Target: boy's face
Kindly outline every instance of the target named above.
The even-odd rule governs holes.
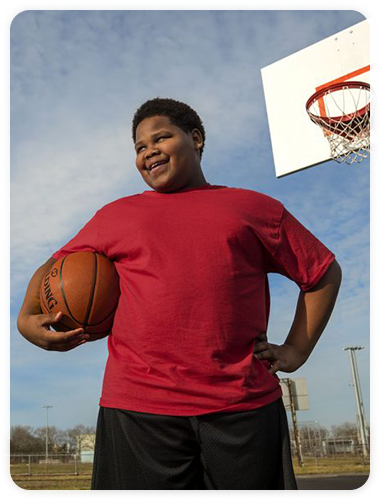
[[[160,192],[170,192],[191,187],[198,187],[206,183],[200,165],[200,149],[203,143],[201,133],[196,128],[189,134],[172,124],[167,116],[154,116],[142,120],[137,127],[135,147],[136,153],[136,165],[145,182],[153,189]]]

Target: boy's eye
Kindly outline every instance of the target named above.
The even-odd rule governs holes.
[[[139,146],[136,151],[137,153],[138,154],[145,149],[145,146]],[[162,140],[167,138],[167,136],[159,136],[156,140],[156,142],[160,142]]]

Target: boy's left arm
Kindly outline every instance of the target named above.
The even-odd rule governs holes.
[[[322,278],[315,287],[306,292],[300,292],[295,315],[290,331],[283,345],[272,344],[262,340],[264,336],[259,336],[258,341],[255,347],[255,353],[260,360],[268,360],[272,363],[269,371],[273,374],[279,371],[291,373],[295,371],[306,362],[328,322],[334,307],[340,286],[342,275],[341,268],[335,259]]]

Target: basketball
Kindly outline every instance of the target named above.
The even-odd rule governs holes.
[[[110,331],[113,323],[114,316],[120,295],[118,275],[114,264],[108,259],[100,254],[89,252],[78,252],[67,255],[55,262],[45,276],[41,284],[40,295],[41,311],[46,314],[55,314],[62,310],[63,315],[61,321],[53,326],[56,331],[65,331],[82,328],[89,334],[103,334]]]

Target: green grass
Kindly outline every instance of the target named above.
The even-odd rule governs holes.
[[[12,476],[13,480],[17,486],[23,489],[30,490],[89,490],[91,485],[91,476],[82,476],[32,476],[28,477]]]
[[[363,466],[363,460],[359,458],[337,458],[333,459],[325,458],[317,460],[313,458],[304,458],[304,467],[299,467],[297,460],[293,460],[293,464],[296,475],[315,474],[345,474],[366,473],[370,472],[369,458]]]
[[[78,463],[77,468],[78,474],[75,474],[75,464],[31,464],[31,476],[28,476],[28,464],[16,465],[11,465],[11,475],[14,482],[21,488],[29,490],[86,490],[90,489],[91,481],[92,467],[92,463]]]

